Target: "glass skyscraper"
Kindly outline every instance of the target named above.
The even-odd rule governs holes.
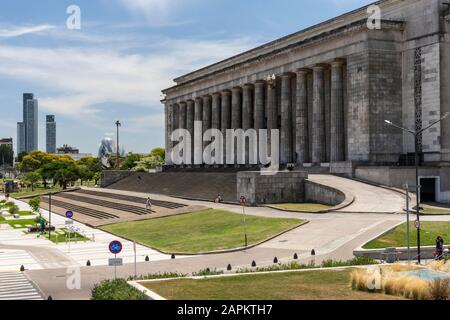
[[[48,153],[55,154],[56,152],[56,127],[55,116],[53,115],[47,115],[46,118],[46,152]]]
[[[23,121],[17,124],[17,153],[19,154],[23,152],[30,152],[38,149],[38,101],[34,98],[34,94],[30,93],[23,93]]]

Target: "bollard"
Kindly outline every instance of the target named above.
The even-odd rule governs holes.
[[[86,265],[87,266],[91,266],[91,264],[90,260],[87,260]]]
[[[273,261],[274,264],[277,264],[278,263],[278,259],[276,256]]]
[[[25,270],[25,269],[24,265],[21,265],[20,270],[22,272],[26,271]]]
[[[175,254],[172,254],[171,259],[175,259]]]
[[[50,296],[52,295],[48,296],[47,300],[53,300],[52,296]]]
[[[297,253],[295,253],[293,259],[296,260],[298,259],[298,257]]]
[[[150,261],[148,254],[145,258],[145,261],[148,262]]]
[[[231,271],[232,269],[232,268],[231,264],[228,264],[227,269],[227,271]]]
[[[313,256],[317,255],[316,254],[315,250],[313,249],[312,248],[311,255]]]
[[[251,266],[254,267],[256,267],[256,262],[254,261],[253,260]]]

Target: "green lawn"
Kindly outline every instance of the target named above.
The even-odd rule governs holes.
[[[389,247],[407,247],[406,232],[406,223],[405,223],[388,232],[388,233],[370,242],[363,246],[364,249],[377,249]],[[439,235],[443,236],[444,240],[448,243],[450,240],[450,222],[421,222],[421,244],[424,246],[434,246],[436,237]],[[417,242],[417,232],[413,222],[410,224],[411,236],[411,245],[415,245]]]
[[[244,230],[243,215],[222,210],[207,210],[188,214],[149,220],[123,223],[105,226],[100,229],[112,233],[118,236],[127,238],[168,253],[178,252],[189,253],[195,253],[236,248],[244,246]],[[248,243],[253,244],[266,239],[278,233],[302,224],[303,221],[296,219],[278,219],[258,217],[246,215]]]
[[[288,203],[284,204],[276,204],[271,206],[284,210],[301,211],[315,213],[323,210],[327,210],[333,207],[328,205],[313,203]]]
[[[450,215],[450,209],[438,209],[434,208],[424,207],[421,211],[421,213],[427,215],[425,214],[440,215],[438,214],[446,215]]]
[[[0,224],[7,224],[11,226],[11,227],[15,229],[19,229],[26,228],[31,225],[31,226],[35,226],[36,224],[35,220],[33,219],[25,219],[1,220],[0,218]]]
[[[280,273],[247,275],[194,280],[190,279],[177,279],[158,282],[141,283],[147,288],[170,300],[368,300],[401,299],[397,297],[382,294],[353,291],[350,285],[350,269],[338,271],[315,271]]]
[[[69,238],[70,242],[87,241],[91,240],[90,239],[78,233],[71,232],[70,234],[70,238],[69,237],[69,233],[68,229],[65,228],[59,229],[51,233],[51,241],[55,243],[64,243],[69,242]],[[48,233],[46,233],[44,237],[48,239]]]
[[[51,192],[55,192],[60,191],[63,189],[60,187],[55,187],[51,189],[46,188],[42,187],[35,187],[33,191],[32,192],[31,188],[27,188],[21,192],[13,193],[10,194],[11,197],[15,198],[24,197],[28,197],[37,196],[43,194],[45,194]]]

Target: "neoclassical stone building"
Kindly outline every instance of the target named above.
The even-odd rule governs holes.
[[[170,135],[176,128],[186,128],[194,135],[194,121],[202,121],[204,129],[276,129],[280,129],[280,164],[296,164],[300,168],[315,166],[329,169],[331,173],[345,174],[393,186],[399,186],[408,181],[413,185],[410,154],[414,151],[414,141],[411,136],[385,123],[386,119],[410,129],[425,127],[450,110],[450,36],[450,7],[441,0],[386,0],[375,3],[381,10],[380,28],[368,28],[368,7],[356,10],[175,79],[176,85],[163,91],[166,117],[166,148],[170,151],[175,143],[170,141]],[[434,183],[436,200],[450,201],[450,119],[425,132],[420,140],[423,185]],[[268,79],[268,75],[275,75],[274,79]],[[166,164],[172,164],[169,156]]]

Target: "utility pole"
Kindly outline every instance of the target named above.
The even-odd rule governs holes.
[[[119,127],[121,127],[121,124],[119,120],[117,120],[115,124],[116,124],[117,130],[117,137],[116,154],[116,164],[117,170],[120,170],[120,156],[119,139]]]
[[[414,143],[415,163],[416,199],[416,212],[417,218],[416,222],[417,232],[417,242],[418,264],[421,264],[421,236],[420,213],[420,185],[419,168],[420,164],[419,161],[419,138],[421,134],[431,128],[437,124],[441,122],[450,115],[450,113],[447,112],[443,117],[424,128],[420,130],[411,130],[407,129],[395,124],[388,120],[385,120],[386,123],[396,128],[404,131],[414,136]]]

